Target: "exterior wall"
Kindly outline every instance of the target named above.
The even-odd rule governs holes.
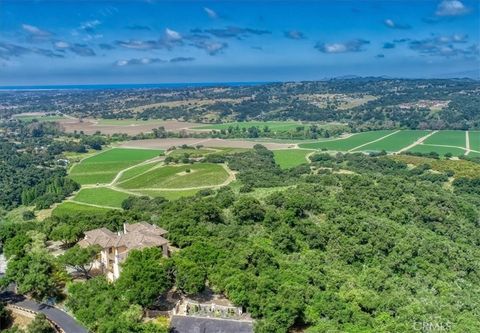
[[[128,254],[129,250],[125,246],[117,248],[110,248],[102,249],[97,259],[93,263],[93,267],[102,271],[106,276],[109,281],[114,281],[119,278],[121,271],[121,264],[126,258]],[[162,245],[162,253],[164,257],[169,257],[169,253],[168,244]]]

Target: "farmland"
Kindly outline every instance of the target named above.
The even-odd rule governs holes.
[[[396,152],[412,144],[420,138],[428,134],[430,131],[420,131],[407,130],[403,131],[399,131],[394,134],[379,141],[361,147],[361,150],[366,151],[379,151],[384,150],[388,152]]]
[[[386,130],[384,131],[375,131],[365,132],[354,134],[348,137],[328,140],[317,141],[308,143],[300,144],[299,145],[300,148],[314,149],[324,149],[336,151],[346,151],[356,149],[360,146],[370,143],[373,141],[380,139],[395,132]]]
[[[259,128],[263,128],[267,126],[271,131],[286,131],[294,129],[299,126],[308,126],[310,125],[299,122],[289,121],[267,121],[263,122],[251,121],[246,122],[233,122],[229,123],[213,124],[202,126],[197,127],[193,129],[225,130],[232,127],[237,127],[241,129],[246,128],[255,127]]]
[[[296,149],[290,149],[286,150],[275,150],[274,155],[276,163],[280,165],[280,167],[285,169],[297,166],[308,162],[307,159],[307,155],[312,152],[310,150]]]
[[[168,165],[163,162],[163,157],[158,156],[164,152],[162,150],[117,148],[113,148],[93,155],[89,155],[71,168],[69,176],[83,186],[75,196],[58,206],[55,210],[55,214],[62,214],[70,209],[74,211],[89,211],[96,208],[107,209],[119,209],[126,198],[132,195],[136,196],[145,195],[151,197],[161,196],[171,200],[194,195],[200,190],[223,185],[235,179],[234,175],[225,165],[208,163],[182,164]],[[173,150],[167,153],[173,157],[181,157],[186,153],[191,157],[199,157],[213,153],[222,154],[246,150],[234,148],[207,148],[201,149],[187,148]]]
[[[480,131],[471,131],[469,132],[470,148],[472,149],[480,152]]]
[[[462,147],[464,148],[466,143],[466,136],[465,131],[458,131],[446,130],[444,131],[439,131],[434,134],[424,141],[425,144],[434,145],[444,145]]]
[[[429,153],[434,152],[442,156],[446,154],[451,154],[454,156],[460,156],[466,154],[467,152],[473,156],[480,154],[480,132],[476,131],[469,132],[470,144],[470,151],[468,150],[466,140],[467,135],[465,131],[442,130],[438,131],[410,130],[399,130],[395,131],[374,131],[358,133],[342,138],[328,140],[324,140],[298,144],[299,148],[310,149],[315,149],[345,152],[360,152],[385,151],[389,153],[397,153],[407,151],[415,153]]]
[[[208,163],[180,164],[166,164],[161,156],[166,147],[177,146],[174,150],[167,151],[166,155],[176,159],[176,163],[187,157],[197,159],[212,154],[225,154],[249,150],[256,143],[252,141],[210,139],[202,140],[188,138],[184,139],[164,139],[131,141],[119,147],[100,152],[94,155],[90,154],[71,167],[69,176],[84,186],[75,197],[57,207],[55,214],[68,209],[87,211],[100,208],[119,209],[123,200],[131,195],[145,195],[151,197],[161,196],[171,200],[194,195],[200,190],[218,187],[229,183],[235,179],[235,175],[225,165]],[[267,139],[260,143],[272,149],[276,163],[283,169],[291,168],[308,162],[307,155],[319,150],[331,152],[375,152],[385,151],[391,154],[404,152],[421,153],[429,153],[434,152],[441,156],[448,154],[455,156],[465,155],[480,156],[480,132],[450,131],[406,130],[381,130],[356,133],[337,138],[295,143],[274,144]],[[453,170],[459,175],[468,176],[477,171],[464,161],[461,167],[456,166],[457,161],[436,160],[420,157],[396,155],[400,158],[411,158],[414,165],[424,160],[437,171]],[[295,122],[272,122],[272,127],[291,126]],[[469,170],[467,174],[460,172],[464,169]],[[188,147],[177,148],[185,143]],[[470,144],[469,150],[467,136]]]
[[[70,177],[74,180],[83,185],[86,184],[107,183],[111,182],[120,171],[136,164],[153,158],[158,156],[163,152],[160,150],[136,149],[124,149],[114,148],[82,160],[80,163],[73,166],[70,172]]]
[[[190,165],[169,165],[153,169],[123,182],[119,183],[118,186],[125,189],[137,190],[146,189],[179,189],[205,187],[209,187],[219,185],[226,181],[229,175],[227,171],[219,164],[201,163]]]
[[[20,115],[15,117],[17,119],[21,121],[27,122],[31,122],[36,120],[44,122],[53,122],[58,121],[63,119],[67,119],[64,116],[60,115]]]
[[[104,187],[100,187],[98,188],[87,188],[83,189],[77,194],[73,200],[78,203],[83,203],[107,207],[111,207],[120,208],[122,202],[130,195],[123,192],[116,191],[112,189]]]

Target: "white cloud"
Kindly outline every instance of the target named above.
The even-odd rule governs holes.
[[[204,6],[204,10],[210,18],[214,19],[218,18],[218,14],[213,10],[209,8],[205,7]]]
[[[438,16],[459,16],[467,14],[470,10],[470,9],[465,6],[461,1],[457,0],[443,0],[438,6],[435,14]]]
[[[163,63],[167,61],[157,58],[131,58],[133,59],[123,60],[119,60],[114,63],[117,66],[121,67],[133,65],[146,65],[158,63]]]
[[[62,41],[57,41],[55,42],[54,43],[54,47],[57,49],[67,49],[71,46],[70,45],[68,42]]]
[[[370,43],[369,41],[361,39],[356,39],[350,41],[339,43],[341,42],[329,43],[320,43],[320,42],[315,45],[315,48],[319,50],[320,52],[332,54],[338,53],[353,52],[359,52],[363,50],[363,46]]]
[[[96,27],[101,24],[101,21],[97,20],[90,20],[92,21],[87,21],[82,23],[79,28],[79,29],[84,30],[91,30],[95,28]]]
[[[182,37],[180,33],[176,31],[172,30],[168,28],[166,28],[165,33],[166,35],[168,40],[173,41],[178,41],[182,39]]]
[[[410,29],[411,27],[410,25],[406,24],[401,24],[396,22],[391,19],[385,19],[384,22],[385,26],[386,26],[393,29]]]
[[[47,31],[41,29],[35,26],[27,24],[22,24],[22,29],[28,33],[34,36],[39,37],[46,37],[51,36],[51,33]]]

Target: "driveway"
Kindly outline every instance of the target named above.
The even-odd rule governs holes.
[[[36,312],[40,312],[44,313],[47,317],[49,319],[59,326],[66,333],[88,333],[87,329],[82,326],[72,317],[65,312],[58,309],[54,307],[44,304],[39,303],[35,301],[27,299],[24,296],[16,294],[10,291],[6,291],[1,293],[0,294],[0,299],[6,301],[10,304],[29,310]]]

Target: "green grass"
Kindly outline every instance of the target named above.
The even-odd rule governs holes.
[[[360,150],[365,151],[380,151],[384,150],[388,152],[395,152],[400,150],[412,144],[420,138],[428,134],[430,131],[410,130],[405,130],[396,133],[386,138],[376,142],[367,145],[360,148]]]
[[[64,202],[60,204],[52,211],[52,216],[57,216],[59,217],[69,215],[74,215],[78,213],[97,213],[106,212],[110,210],[106,208],[102,208],[91,206],[85,205],[72,202]]]
[[[308,162],[306,158],[307,154],[313,152],[309,150],[295,149],[288,149],[284,150],[273,150],[275,160],[277,164],[279,164],[281,168],[286,169],[294,167]]]
[[[470,149],[472,149],[480,152],[480,131],[470,131],[469,133],[470,145]]]
[[[28,115],[24,115],[26,116],[16,116],[15,118],[21,121],[27,122],[31,122],[35,120],[37,120],[43,122],[52,122],[64,119],[66,118],[62,116],[53,115],[47,116],[36,115],[34,116]]]
[[[443,130],[434,134],[425,140],[423,144],[441,145],[445,145],[463,147],[464,149],[466,142],[466,138],[465,131],[447,130]]]
[[[303,124],[299,122],[289,121],[264,121],[266,122],[258,121],[249,121],[247,122],[236,122],[217,124],[212,124],[203,126],[195,127],[197,129],[205,129],[218,130],[227,129],[231,127],[248,128],[253,127],[263,128],[267,125],[271,131],[288,131],[295,128],[299,126],[309,126],[309,124]]]
[[[200,190],[178,190],[172,191],[152,190],[145,190],[141,191],[134,191],[137,193],[141,195],[145,195],[153,197],[163,197],[169,200],[175,200],[184,197],[188,197],[193,196]]]
[[[423,144],[415,146],[413,148],[408,151],[415,152],[426,153],[435,152],[442,156],[446,154],[446,153],[450,153],[455,156],[459,156],[464,155],[465,151],[465,150],[459,148],[451,147],[436,146],[432,145]]]
[[[136,177],[130,179],[117,185],[120,187],[130,189],[140,189],[163,188],[180,189],[184,188],[208,186],[213,186],[218,185],[226,181],[228,177],[228,173],[222,166],[217,164],[201,163],[202,164],[184,165],[170,165],[154,169]],[[187,168],[191,170],[189,173],[186,172]]]
[[[161,150],[139,149],[133,149],[113,148],[83,160],[78,164],[74,165],[70,171],[70,177],[81,184],[85,184],[108,183],[114,179],[117,173],[124,169],[160,155]]]
[[[140,119],[96,119],[99,125],[123,126],[134,125],[139,125],[156,124],[160,124],[164,122],[163,120],[155,119],[142,120]]]
[[[358,133],[344,139],[340,139],[324,140],[310,143],[300,144],[299,147],[301,148],[316,149],[320,149],[325,148],[329,150],[340,151],[347,151],[361,145],[372,141],[394,132],[395,131],[389,130],[383,130],[381,131],[373,131]]]
[[[81,189],[78,193],[73,200],[79,202],[98,205],[103,206],[116,207],[120,208],[123,201],[131,195],[126,193],[113,190],[114,189],[99,187],[101,188],[91,188]]]

